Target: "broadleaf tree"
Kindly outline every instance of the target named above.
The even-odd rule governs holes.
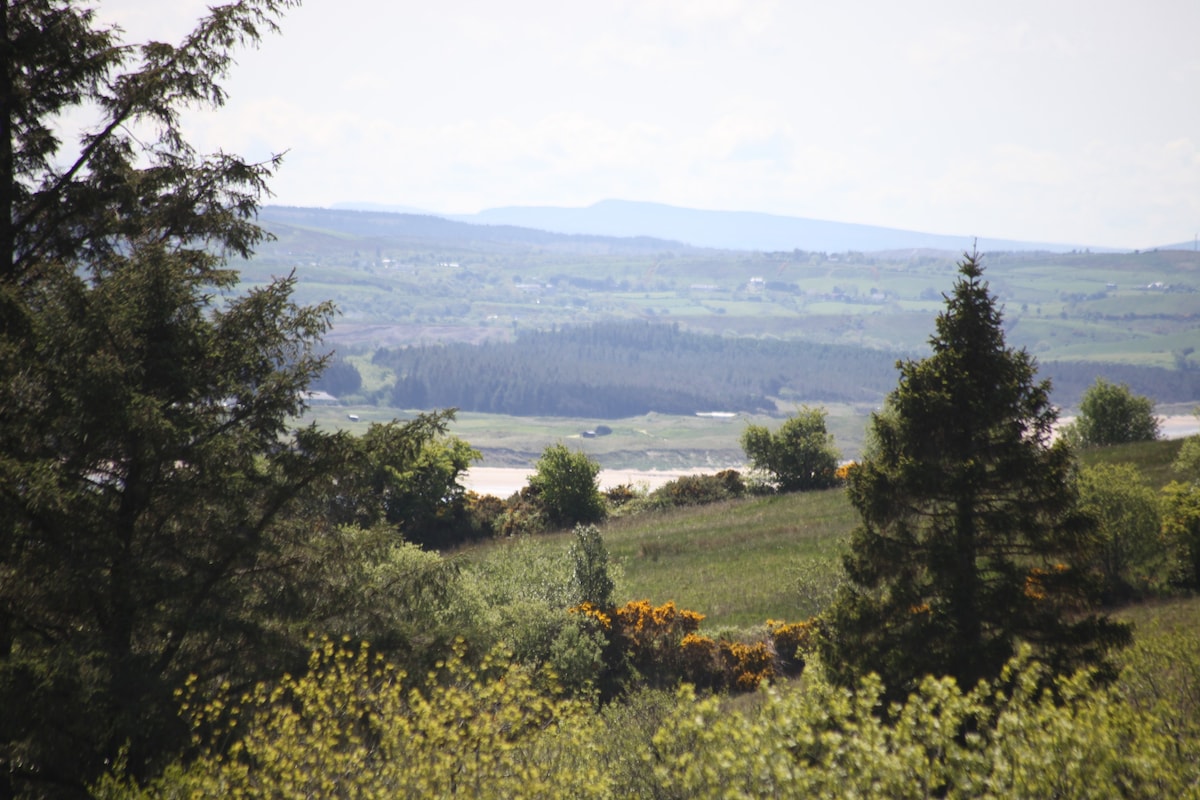
[[[1077,445],[1085,447],[1104,446],[1154,440],[1160,436],[1161,420],[1154,415],[1155,404],[1150,398],[1135,394],[1126,383],[1115,384],[1098,377],[1085,392],[1080,402],[1079,416],[1065,430],[1066,437]]]
[[[301,608],[285,602],[310,527],[289,514],[299,497],[337,462],[335,440],[311,428],[291,430],[306,388],[325,363],[315,346],[332,319],[330,306],[301,307],[291,301],[292,277],[237,295],[228,257],[246,257],[263,236],[253,217],[278,159],[253,164],[226,153],[201,155],[187,143],[179,116],[186,107],[222,105],[221,81],[238,46],[254,44],[295,0],[238,0],[212,9],[180,44],[127,45],[119,28],[101,26],[88,6],[75,0],[2,0],[0,103],[0,709],[0,795],[77,795],[105,763],[123,757],[133,775],[145,775],[186,736],[171,693],[192,673],[201,681],[250,681],[302,658],[292,627]],[[75,141],[63,141],[63,121],[91,114]]]
[[[1159,499],[1140,471],[1132,464],[1098,464],[1083,467],[1078,475],[1082,507],[1097,520],[1098,527],[1092,550],[1093,563],[1101,575],[1106,598],[1111,602],[1128,600],[1138,591],[1144,591],[1154,583],[1159,564],[1163,560],[1164,550],[1160,535],[1162,524]]]
[[[1036,380],[1036,363],[1027,352],[1006,346],[1001,312],[984,279],[979,257],[971,253],[960,263],[959,276],[937,320],[929,357],[899,363],[900,379],[882,411],[872,416],[871,439],[862,463],[849,472],[849,496],[861,519],[845,561],[848,582],[831,610],[823,650],[833,676],[849,685],[868,672],[880,673],[893,695],[902,696],[914,689],[925,675],[950,675],[965,688],[996,676],[1024,641],[1057,673],[1087,664],[1103,665],[1106,649],[1129,640],[1127,628],[1087,611],[1092,595],[1085,563],[1095,522],[1078,508],[1074,462],[1067,443],[1051,440],[1056,411],[1049,398],[1049,382]]]
[[[835,485],[839,454],[833,443],[833,436],[827,431],[825,409],[804,406],[772,433],[766,426],[749,425],[742,434],[741,444],[754,469],[767,476],[772,485],[782,492],[802,491],[828,488]]]
[[[530,487],[536,491],[540,502],[553,523],[564,527],[580,523],[596,522],[605,516],[606,508],[599,486],[600,464],[581,451],[572,451],[560,442],[549,446],[542,453],[528,482]]]

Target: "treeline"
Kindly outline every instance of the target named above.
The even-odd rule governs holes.
[[[1200,398],[1200,372],[1121,364],[1089,362],[1048,362],[1040,366],[1039,374],[1050,379],[1053,386],[1052,398],[1060,406],[1074,408],[1097,377],[1103,377],[1110,383],[1125,383],[1135,392],[1148,397],[1159,403],[1178,403],[1191,402]]]
[[[880,398],[895,381],[895,354],[844,346],[803,342],[722,337],[684,332],[676,325],[624,321],[523,332],[513,342],[424,346],[377,351],[374,362],[390,367],[398,376],[391,398],[393,406],[408,408],[456,407],[462,410],[515,415],[550,415],[619,418],[649,413],[690,414],[700,410],[756,411],[774,409],[773,398],[785,391],[816,402],[868,402]]]
[[[702,410],[757,412],[776,408],[772,398],[784,396],[815,403],[877,402],[895,385],[897,354],[864,348],[799,341],[724,337],[687,332],[674,325],[641,321],[620,321],[521,332],[513,342],[492,342],[479,345],[456,343],[378,350],[373,360],[398,374],[389,399],[394,407],[424,409],[455,407],[467,411],[524,416],[580,416],[614,419],[650,413],[689,414]],[[1093,362],[1051,362],[1041,365],[1040,374],[1051,379],[1056,404],[1073,408],[1098,375],[1161,402],[1187,402],[1200,396],[1200,372]]]

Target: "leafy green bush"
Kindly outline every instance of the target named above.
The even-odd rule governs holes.
[[[1078,483],[1082,508],[1098,522],[1095,539],[1091,544],[1092,559],[1102,578],[1107,597],[1111,600],[1124,600],[1137,591],[1145,591],[1160,583],[1157,575],[1164,559],[1164,549],[1159,535],[1160,517],[1158,498],[1135,467],[1125,464],[1098,464],[1081,468]]]
[[[1145,396],[1135,395],[1126,383],[1114,384],[1098,377],[1094,384],[1085,392],[1080,404],[1080,412],[1075,421],[1064,428],[1064,435],[1072,444],[1085,447],[1102,446],[1157,439],[1160,432],[1160,421],[1154,414],[1154,402]]]
[[[652,492],[648,495],[646,505],[651,508],[679,507],[710,504],[737,498],[745,494],[746,488],[739,473],[734,470],[726,470],[713,474],[684,475],[670,481]]]
[[[582,452],[573,452],[560,443],[547,447],[536,465],[535,473],[529,478],[529,487],[535,491],[551,523],[564,526],[601,520],[605,513],[604,499],[598,488],[599,464]]]
[[[304,624],[327,634],[371,641],[377,651],[400,667],[421,672],[448,655],[455,639],[465,639],[486,650],[496,639],[485,623],[484,605],[465,585],[458,563],[397,538],[394,531],[382,524],[366,530],[346,525],[325,534],[312,556],[315,573],[307,584],[295,590],[307,592],[312,615]]]
[[[794,598],[794,612],[797,616],[806,617],[815,616],[823,612],[831,606],[836,598],[839,590],[846,581],[846,572],[841,560],[835,557],[794,557],[788,562],[789,568],[788,575]]]
[[[867,676],[855,691],[834,688],[820,680],[805,680],[805,686],[764,689],[757,707],[733,714],[716,698],[697,701],[689,688],[680,692],[679,706],[654,737],[652,754],[658,797],[739,798],[877,797],[881,798],[1134,797],[1178,797],[1194,791],[1199,775],[1196,740],[1181,741],[1163,717],[1131,708],[1115,690],[1097,688],[1086,673],[1058,680],[1056,692],[1041,692],[1045,669],[1022,658],[1010,663],[995,684],[983,683],[966,693],[950,679],[927,677],[911,697],[880,714],[885,692],[876,675]]]
[[[1200,637],[1195,636],[1194,613],[1185,613],[1173,620],[1169,605],[1160,607],[1165,611],[1146,624],[1139,624],[1136,643],[1121,655],[1120,662],[1122,668],[1116,689],[1122,699],[1141,712],[1154,715],[1159,722],[1175,733],[1181,751],[1195,749],[1200,741]],[[1182,608],[1196,607],[1193,600],[1183,602]]]
[[[835,473],[840,455],[833,445],[833,436],[826,431],[826,413],[824,409],[805,406],[792,417],[785,421],[776,432],[772,434],[765,426],[749,425],[742,435],[741,444],[754,469],[768,476],[769,481],[780,491],[786,492],[828,488],[836,484]]]
[[[576,591],[573,581],[573,564],[563,549],[540,546],[540,542],[529,536],[517,536],[491,547],[462,566],[464,579],[469,580],[484,607],[495,609],[519,600],[535,600],[550,609],[566,609],[574,604]]]
[[[1173,482],[1162,489],[1162,530],[1164,539],[1169,551],[1174,578],[1181,586],[1191,589],[1200,588],[1200,484]]]
[[[603,656],[608,638],[576,614],[569,613],[568,608],[578,601],[581,589],[576,571],[579,565],[571,552],[538,546],[530,537],[519,537],[488,550],[485,556],[463,566],[462,574],[464,587],[461,592],[464,607],[478,609],[475,627],[485,629],[488,635],[478,637],[485,647],[491,641],[503,641],[511,649],[516,660],[530,669],[548,668],[555,674],[563,689],[573,694],[587,693],[598,684],[605,671]],[[607,578],[613,586],[619,570],[599,561],[599,553],[592,548],[593,579]],[[580,526],[586,540],[596,530],[591,526]]]
[[[1099,687],[1087,672],[1057,679],[1048,691],[1046,668],[1030,660],[1027,649],[1006,666],[997,680],[964,691],[950,678],[926,677],[908,699],[884,708],[884,686],[871,674],[853,689],[835,687],[822,678],[819,667],[800,684],[761,687],[754,703],[731,704],[718,695],[701,699],[686,685],[675,695],[644,689],[603,707],[558,696],[547,676],[513,664],[509,654],[497,650],[473,667],[458,653],[421,680],[411,680],[363,647],[353,650],[324,641],[313,655],[307,674],[258,685],[240,696],[205,696],[198,685],[189,686],[185,707],[197,731],[197,759],[176,764],[145,788],[123,778],[118,767],[92,790],[100,800],[200,797],[281,798],[318,797],[705,798],[1020,798],[1194,797],[1200,778],[1196,683],[1200,662],[1194,636],[1155,637],[1156,647],[1129,651],[1121,684]],[[1181,678],[1166,688],[1157,678],[1166,670]]]
[[[588,603],[601,608],[609,608],[612,604],[615,584],[608,572],[608,553],[599,530],[593,525],[577,525],[574,531],[575,540],[568,551],[568,555],[573,564],[573,584],[576,596],[575,604]]]
[[[1200,480],[1200,435],[1193,435],[1186,438],[1182,443],[1176,458],[1172,465],[1173,471],[1184,474],[1190,480],[1195,481]]]

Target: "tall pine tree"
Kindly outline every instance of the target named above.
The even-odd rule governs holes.
[[[1006,346],[1000,311],[984,280],[978,257],[972,253],[960,263],[960,275],[937,323],[930,357],[900,364],[900,380],[882,412],[874,414],[871,441],[864,462],[850,473],[849,498],[862,518],[845,561],[850,583],[833,607],[825,655],[834,676],[848,684],[869,671],[879,672],[893,696],[904,696],[927,674],[954,676],[963,687],[997,675],[1022,641],[1034,646],[1037,656],[1059,673],[1086,664],[1101,664],[1108,647],[1128,641],[1127,628],[1087,612],[1091,595],[1083,558],[1094,524],[1078,510],[1072,456],[1065,442],[1051,442],[1057,410],[1049,403],[1049,381],[1036,381],[1036,365],[1029,353]]]

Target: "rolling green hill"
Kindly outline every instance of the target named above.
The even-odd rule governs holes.
[[[388,418],[404,409],[454,406],[489,418],[483,447],[491,464],[525,462],[544,446],[544,435],[516,441],[506,434],[530,427],[518,417],[579,419],[578,433],[603,419],[635,421],[649,413],[687,414],[715,410],[779,416],[804,403],[851,407],[838,436],[846,456],[856,453],[865,416],[895,383],[895,359],[922,354],[955,273],[957,253],[922,250],[879,252],[762,252],[704,249],[658,239],[556,234],[503,225],[476,225],[420,215],[266,207],[261,220],[277,237],[239,267],[245,284],[260,284],[274,275],[295,273],[298,302],[335,301],[340,313],[326,342],[363,373],[363,389],[341,399],[361,418]],[[1189,404],[1200,397],[1200,254],[1182,250],[1138,253],[995,252],[983,257],[991,290],[1003,303],[1009,345],[1028,348],[1055,386],[1053,401],[1069,411],[1098,375],[1163,403]],[[618,323],[663,324],[690,348],[707,353],[698,364],[648,333],[640,344],[621,351],[622,364],[601,346],[586,353],[559,332],[585,325],[596,331]],[[685,454],[675,444],[642,450],[630,439],[607,465],[671,466],[712,464],[713,446]],[[737,458],[736,434],[715,448]],[[746,342],[761,343],[753,360],[744,357]],[[654,449],[671,453],[658,463],[645,454]],[[457,346],[487,344],[487,351]],[[835,361],[814,356],[839,352]]]
[[[739,336],[783,338],[905,352],[923,348],[944,292],[951,286],[958,253],[941,251],[823,253],[796,250],[765,252],[702,249],[664,240],[553,234],[508,226],[473,225],[417,215],[266,207],[261,221],[278,238],[262,246],[252,261],[238,265],[247,284],[292,271],[298,276],[298,298],[306,302],[333,298],[342,311],[330,341],[346,346],[512,338],[517,330],[616,319],[653,319],[677,322],[687,330]],[[1172,368],[1197,365],[1200,255],[1189,250],[1139,253],[996,252],[984,255],[988,281],[1004,305],[1012,344],[1026,347],[1041,360],[1132,364]]]

